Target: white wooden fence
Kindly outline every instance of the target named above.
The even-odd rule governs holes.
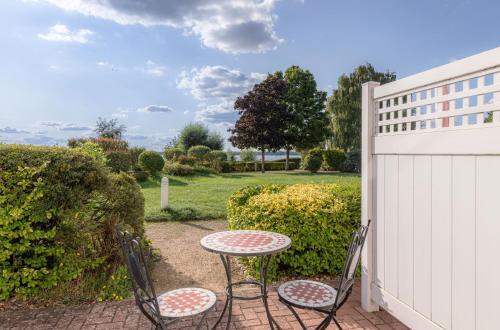
[[[363,222],[371,218],[374,224],[363,257],[362,302],[365,309],[372,311],[381,306],[413,329],[446,329],[489,330],[500,329],[500,47],[495,49],[380,86],[370,81],[363,86],[363,156],[362,160]]]

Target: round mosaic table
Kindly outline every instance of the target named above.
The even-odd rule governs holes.
[[[232,303],[233,299],[247,300],[262,299],[266,312],[269,323],[271,329],[279,328],[278,324],[275,322],[270,313],[267,298],[267,275],[272,255],[287,249],[291,246],[291,241],[289,237],[278,233],[264,231],[246,230],[239,230],[235,231],[229,231],[219,232],[205,236],[200,242],[201,246],[206,250],[210,252],[219,254],[225,269],[227,278],[226,297],[226,301],[222,312],[219,318],[213,327],[214,330],[220,322],[228,310],[228,318],[226,329],[230,328],[232,309]],[[260,280],[256,281],[250,280],[236,282],[232,282],[230,256],[243,257],[259,257],[259,262]],[[260,294],[255,296],[239,296],[233,294],[233,287],[241,285],[257,285],[260,289]]]

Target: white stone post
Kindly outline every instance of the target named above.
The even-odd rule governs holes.
[[[375,103],[373,97],[373,91],[375,87],[379,86],[379,82],[367,82],[362,85],[362,162],[361,166],[362,182],[362,201],[361,216],[362,224],[365,226],[370,218],[372,220],[362,254],[361,302],[362,308],[368,312],[379,311],[379,306],[372,300],[372,291],[371,287],[373,280],[375,261],[374,253],[375,249],[374,244],[373,234],[376,223],[373,211],[373,183],[374,179],[373,174],[373,140],[375,125]]]
[[[162,210],[168,208],[168,201],[169,185],[169,181],[167,177],[163,177],[161,181],[161,208]]]

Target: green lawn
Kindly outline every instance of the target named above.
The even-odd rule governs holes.
[[[358,175],[339,173],[321,173],[311,174],[303,172],[269,172],[264,174],[258,173],[236,173],[187,177],[170,177],[169,201],[171,209],[164,211],[160,211],[160,178],[150,180],[141,184],[146,201],[146,220],[179,220],[225,218],[226,213],[225,205],[230,194],[245,186],[263,184],[322,183],[328,183],[360,181]]]

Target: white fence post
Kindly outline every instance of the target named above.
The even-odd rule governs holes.
[[[362,308],[369,312],[378,311],[380,307],[372,300],[372,291],[371,286],[373,281],[374,267],[374,250],[373,229],[376,225],[376,221],[373,217],[373,156],[372,151],[373,143],[375,112],[375,104],[373,96],[373,89],[381,84],[377,82],[368,82],[362,85],[362,163],[361,167],[362,179],[362,209],[361,207],[362,224],[366,225],[371,218],[372,222],[368,234],[366,243],[362,253],[361,301]]]
[[[162,210],[168,208],[169,181],[167,177],[163,177],[161,181],[161,208]]]

